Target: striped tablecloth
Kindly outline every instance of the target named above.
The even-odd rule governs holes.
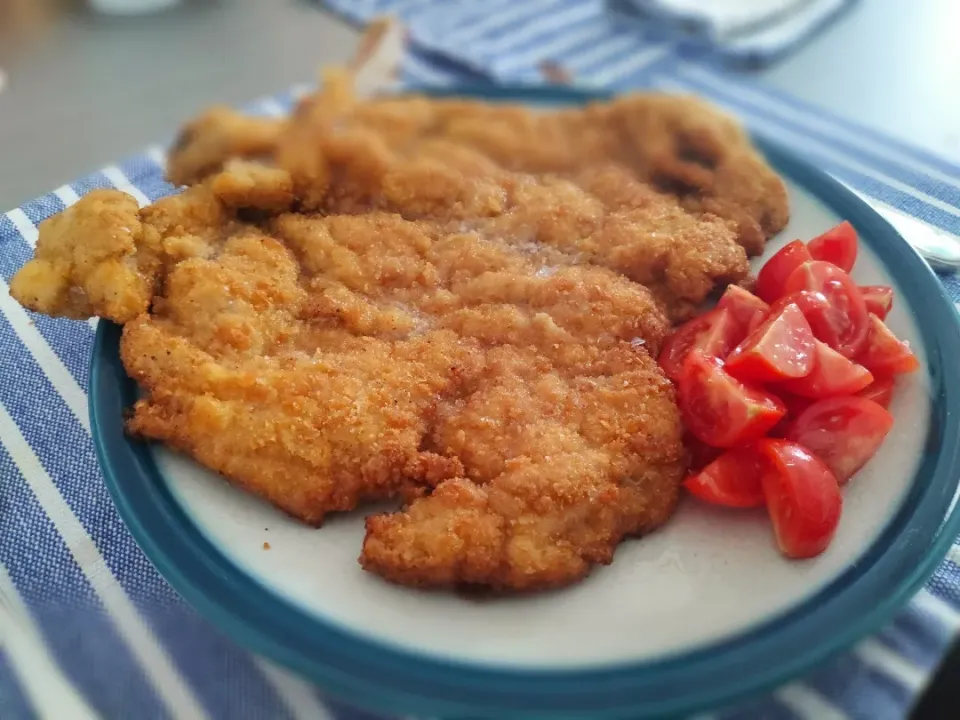
[[[0,215],[0,718],[225,718],[369,718],[365,714],[335,705],[304,681],[231,643],[184,603],[158,575],[128,534],[107,494],[94,456],[87,411],[87,367],[95,323],[59,321],[28,314],[8,296],[6,284],[31,253],[38,223],[95,187],[119,187],[145,204],[173,190],[162,181],[163,149],[158,146]],[[490,0],[486,3],[422,0],[390,2],[336,0],[329,3],[358,21],[390,5],[408,22],[416,48],[406,59],[402,81],[408,85],[447,85],[462,81],[528,81],[539,78],[537,64],[547,58],[575,70],[585,81],[619,88],[640,87],[694,91],[730,108],[755,129],[793,147],[855,189],[898,223],[904,232],[945,232],[960,236],[960,167],[764,87],[744,83],[689,59],[661,40],[615,31],[599,13],[600,3],[568,0]],[[717,711],[716,718],[886,719],[902,717],[960,624],[960,544],[925,588],[883,631],[808,676],[736,710]],[[253,111],[282,114],[294,103],[295,91],[255,103]],[[535,28],[522,22],[534,12],[551,11]],[[955,299],[960,298],[960,282],[943,279]]]

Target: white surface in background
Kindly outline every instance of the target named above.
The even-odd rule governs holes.
[[[171,7],[178,4],[181,0],[88,0],[94,10],[107,14],[130,15],[153,12]]]
[[[708,24],[718,37],[739,32],[748,27],[755,27],[780,21],[787,18],[815,2],[822,4],[822,0],[715,0],[706,3],[701,0],[634,0],[634,4],[642,8],[655,7],[660,13],[676,15],[682,17],[695,17],[701,22]]]

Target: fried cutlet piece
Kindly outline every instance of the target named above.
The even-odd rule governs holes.
[[[125,368],[148,395],[136,404],[127,428],[137,436],[162,441],[305,522],[318,526],[329,512],[354,509],[361,501],[390,498],[411,485],[459,475],[462,471],[456,457],[444,457],[419,449],[439,397],[456,389],[453,368],[467,352],[452,334],[434,334],[403,342],[348,335],[329,350],[318,348],[311,352],[294,349],[304,330],[294,315],[279,319],[281,312],[265,313],[263,321],[238,311],[210,327],[197,321],[195,333],[214,337],[208,352],[173,321],[143,317],[124,327],[121,351]],[[208,296],[210,292],[198,277],[192,291]],[[272,345],[289,333],[290,347]],[[274,355],[254,354],[263,346],[272,348]]]
[[[747,272],[747,255],[761,252],[766,239],[788,220],[784,184],[766,165],[737,123],[696,99],[648,94],[629,95],[611,102],[552,112],[534,112],[522,107],[409,96],[360,101],[351,94],[349,75],[335,73],[317,94],[305,98],[275,140],[272,162],[281,172],[284,185],[278,206],[292,196],[298,209],[361,214],[375,208],[393,210],[410,219],[472,223],[487,219],[491,233],[505,226],[525,225],[535,241],[552,243],[570,253],[586,253],[589,258],[652,288],[674,322],[686,319],[716,286],[742,281]],[[244,203],[242,187],[232,203]]]
[[[594,103],[582,109],[540,113],[480,103],[442,101],[433,122],[444,129],[426,128],[424,134],[442,134],[446,139],[484,154],[504,168],[520,172],[571,174],[605,163],[616,163],[640,181],[674,197],[689,211],[713,214],[731,222],[738,233],[738,240],[752,256],[761,253],[766,239],[783,228],[789,218],[785,186],[757,152],[740,126],[726,115],[698,98],[655,94],[629,94],[608,103]],[[353,111],[379,128],[373,103],[367,114]],[[417,152],[404,137],[405,152]]]
[[[790,213],[784,184],[753,147],[747,134],[731,117],[698,98],[651,93],[636,93],[574,109],[535,111],[525,107],[464,100],[401,96],[361,101],[351,95],[348,76],[332,75],[316,94],[303,98],[290,120],[281,127],[271,120],[268,131],[254,118],[243,143],[243,118],[220,110],[189,125],[182,141],[171,151],[171,181],[195,183],[221,168],[228,157],[272,156],[272,161],[290,172],[297,185],[297,196],[310,208],[321,208],[332,190],[341,204],[354,193],[356,204],[368,204],[376,199],[375,184],[398,162],[428,158],[489,174],[497,168],[536,175],[575,175],[593,167],[617,164],[636,179],[675,199],[690,212],[718,216],[729,223],[749,255],[761,254],[765,241],[784,227]]]
[[[353,215],[266,214],[250,223],[235,194],[221,192],[249,184],[253,198],[271,197],[278,178],[242,169],[236,178],[220,176],[140,210],[116,190],[88,195],[43,230],[39,247],[48,247],[48,234],[82,261],[96,234],[109,236],[121,228],[136,228],[131,257],[136,258],[146,237],[157,261],[130,286],[152,288],[148,304],[110,317],[125,324],[121,344],[123,365],[144,391],[127,424],[134,435],[165,442],[306,522],[319,524],[329,512],[351,509],[367,499],[424,495],[443,497],[458,484],[492,487],[539,442],[563,455],[556,474],[542,461],[536,474],[538,486],[581,487],[570,508],[563,537],[535,539],[554,560],[535,575],[515,567],[508,576],[423,578],[371,549],[363,564],[392,579],[419,584],[465,580],[526,589],[573,581],[595,562],[607,562],[623,535],[648,530],[665,521],[676,501],[683,465],[679,420],[672,389],[646,351],[656,352],[670,325],[649,290],[604,267],[576,261],[553,246],[381,212]],[[51,307],[71,317],[110,309],[83,299],[82,304]],[[371,530],[371,546],[402,553],[402,544]],[[605,529],[589,530],[597,513],[612,520]],[[571,552],[582,558],[575,573],[569,569]]]
[[[131,196],[107,190],[94,190],[85,197],[83,202],[42,222],[34,256],[12,279],[9,292],[24,306],[43,314],[81,319],[96,315],[121,323],[131,320],[147,310],[154,288],[154,280],[160,261],[157,235],[145,231],[138,216],[138,204]]]
[[[182,128],[170,149],[166,171],[167,180],[175,185],[191,185],[222,169],[230,159],[254,159],[269,157],[275,149],[280,133],[286,125],[283,121],[275,118],[246,116],[222,105],[209,109]]]

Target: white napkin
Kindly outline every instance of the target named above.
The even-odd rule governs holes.
[[[679,20],[690,30],[708,35],[715,41],[725,41],[744,34],[794,20],[795,16],[809,12],[812,6],[823,4],[822,0],[632,0],[633,4],[640,10],[668,19]]]

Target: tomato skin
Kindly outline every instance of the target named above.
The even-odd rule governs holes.
[[[783,381],[780,386],[789,392],[807,398],[820,399],[857,393],[872,383],[874,377],[866,368],[842,356],[823,342],[815,340],[814,367],[810,374],[802,378]]]
[[[809,324],[798,306],[791,303],[769,317],[728,355],[725,366],[728,372],[737,378],[761,382],[769,382],[804,377],[814,369],[814,337]]]
[[[801,265],[811,260],[812,257],[806,245],[801,240],[796,240],[787,244],[776,253],[766,262],[758,273],[755,291],[757,296],[768,303],[772,303],[784,294],[784,285],[791,274]]]
[[[684,362],[690,351],[695,348],[710,356],[724,359],[733,348],[742,340],[746,333],[732,315],[729,309],[719,307],[693,318],[675,329],[665,341],[657,361],[669,379],[677,381],[681,374]]]
[[[848,221],[844,221],[809,242],[808,248],[813,259],[832,263],[844,271],[848,273],[853,269],[857,257],[858,243],[856,231]]]
[[[864,299],[868,312],[873,314],[884,320],[892,309],[894,300],[894,292],[892,288],[888,286],[878,285],[872,286],[862,286],[859,288]]]
[[[742,383],[724,370],[722,361],[706,356],[697,349],[688,354],[678,385],[678,402],[682,418],[688,431],[702,441],[714,447],[727,448],[745,444],[763,437],[785,414],[785,407],[776,397],[762,390]]]
[[[822,460],[832,471],[838,483],[844,484],[874,455],[893,425],[893,417],[884,407],[868,399],[856,396],[826,399],[813,404],[794,419],[786,434],[787,439],[802,445]]]
[[[805,559],[819,555],[828,547],[836,531],[842,511],[842,498],[838,484],[827,466],[802,446],[785,440],[765,439],[759,443],[760,452],[767,458],[770,470],[761,477],[764,496],[773,525],[778,546],[783,555],[792,559]]]
[[[859,392],[858,396],[871,400],[885,408],[889,408],[893,393],[894,385],[894,381],[893,377],[882,377],[874,380],[875,381]]]
[[[920,368],[920,362],[910,349],[908,344],[899,340],[878,316],[870,314],[869,319],[869,332],[867,342],[862,352],[857,358],[859,362],[877,376],[886,376],[913,372]]]
[[[783,286],[786,293],[806,291],[819,292],[826,297],[829,307],[825,323],[813,329],[816,336],[845,357],[854,358],[866,344],[869,325],[869,314],[859,289],[853,282],[848,274],[833,264],[823,261],[810,261],[796,268]]]
[[[745,336],[756,327],[769,312],[768,304],[755,295],[736,285],[729,285],[724,292],[717,304],[717,308],[726,308],[743,330]]]
[[[754,444],[746,447],[727,450],[698,473],[688,476],[683,485],[691,494],[708,503],[735,508],[745,508],[758,507],[764,504],[762,477],[765,471],[765,460]]]
[[[815,338],[828,342],[823,338],[836,338],[836,332],[833,328],[834,321],[833,311],[827,298],[823,293],[812,291],[802,291],[782,296],[779,300],[772,304],[770,314],[777,312],[790,303],[796,304],[800,308],[811,327]]]

